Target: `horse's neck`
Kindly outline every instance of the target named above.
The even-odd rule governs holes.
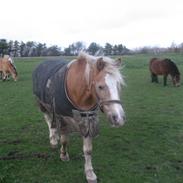
[[[172,77],[175,77],[176,75],[180,75],[178,68],[174,65],[172,70],[171,68],[171,73],[170,73]]]
[[[83,110],[88,110],[95,106],[96,104],[96,98],[92,91],[91,85],[91,81],[87,81],[87,77],[85,75],[85,70],[87,65],[86,62],[84,62],[80,63],[76,61],[77,62],[72,63],[69,68],[68,71],[66,81],[66,85],[68,94],[71,100],[74,104],[74,105]],[[89,77],[89,80],[91,80],[91,77]]]
[[[169,73],[172,78],[175,77],[175,76],[177,73],[174,67],[173,67],[169,65],[168,68],[169,66]]]

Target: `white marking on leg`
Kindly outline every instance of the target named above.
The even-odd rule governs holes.
[[[57,129],[55,128],[51,128],[51,119],[48,114],[44,113],[44,117],[46,122],[48,125],[49,131],[49,135],[50,143],[52,147],[56,147],[58,143],[59,137],[57,131]]]
[[[61,146],[62,144],[60,152],[60,157],[62,161],[69,161],[69,155],[67,151],[68,137],[66,134],[62,134],[60,139],[61,141]]]
[[[90,137],[83,137],[83,148],[85,160],[85,169],[86,179],[89,181],[96,181],[97,179],[97,178],[93,170],[91,159],[92,149],[92,138]]]

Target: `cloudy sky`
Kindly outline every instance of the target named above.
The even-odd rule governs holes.
[[[62,47],[66,47],[70,44],[77,41],[83,41],[88,46],[91,42],[95,42],[103,46],[107,42],[114,44],[123,44],[129,48],[135,48],[145,46],[168,46],[173,42],[178,44],[183,42],[183,0],[7,0],[1,1],[0,20],[1,25],[0,32],[0,38],[6,38],[7,40],[32,41],[47,43],[47,45],[51,45],[56,44]]]

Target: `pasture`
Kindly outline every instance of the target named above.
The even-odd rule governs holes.
[[[169,79],[165,88],[163,85],[163,78],[159,77],[160,84],[155,84],[150,82],[150,76],[148,68],[148,63],[152,55],[133,55],[123,57],[123,62],[125,66],[122,71],[127,85],[122,91],[121,96],[127,118],[127,123],[121,128],[111,128],[104,115],[100,113],[100,135],[93,140],[93,166],[98,178],[98,182],[104,183],[183,183],[183,80],[180,87],[176,88],[172,86],[172,83]],[[82,139],[76,134],[70,135],[70,144],[69,148],[70,158],[70,162],[62,162],[59,158],[59,149],[54,151],[50,149],[48,134],[48,129],[41,113],[36,105],[32,92],[32,81],[31,77],[33,69],[45,58],[18,58],[14,60],[19,74],[19,79],[16,83],[12,80],[5,82],[0,81],[0,183],[82,183],[86,182],[84,174],[84,159],[82,149]],[[181,73],[183,74],[183,55],[179,54],[157,55],[160,57],[168,57],[175,61]]]

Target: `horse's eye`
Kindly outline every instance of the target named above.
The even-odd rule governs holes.
[[[101,86],[101,84],[98,88],[101,90],[102,90],[106,87],[105,86]]]

